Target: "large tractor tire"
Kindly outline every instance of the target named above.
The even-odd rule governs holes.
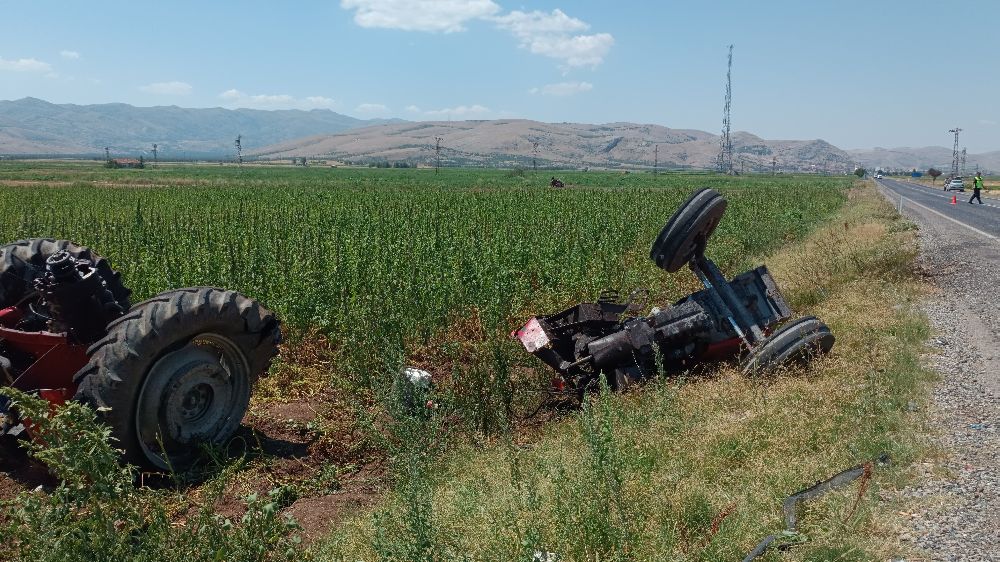
[[[685,203],[680,206],[661,231],[651,248],[650,257],[659,267],[671,273],[676,272],[690,261],[713,233],[721,220],[727,206],[726,200],[715,189],[703,188],[694,192]]]
[[[102,257],[89,248],[64,240],[38,238],[22,240],[0,246],[0,309],[14,305],[34,292],[33,281],[45,274],[45,261],[51,256],[61,251],[66,251],[75,258],[91,261],[116,301],[125,311],[129,310],[131,290],[124,286],[120,273],[114,270],[108,260]]]
[[[772,370],[782,366],[796,364],[805,365],[814,357],[830,351],[836,340],[825,323],[813,316],[806,316],[784,325],[770,336],[745,359],[741,367],[743,374],[747,375]]]
[[[156,470],[185,470],[198,459],[201,444],[220,445],[231,439],[247,409],[253,383],[267,372],[280,340],[279,323],[275,315],[257,302],[236,292],[206,286],[169,291],[134,306],[129,313],[109,324],[107,336],[89,348],[90,362],[73,378],[79,385],[76,398],[96,408],[101,418],[110,425],[127,462]]]

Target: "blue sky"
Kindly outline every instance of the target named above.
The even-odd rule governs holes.
[[[550,1],[513,3],[506,0],[330,0],[215,2],[166,1],[101,2],[0,0],[0,100],[32,96],[59,103],[123,102],[141,106],[176,105],[188,107],[325,108],[361,118],[454,119],[520,117],[552,122],[638,122],[718,132],[721,122],[727,44],[734,43],[733,127],[772,139],[824,139],[843,148],[951,145],[950,128],[963,127],[961,144],[972,153],[1000,150],[1000,42],[992,32],[1000,18],[1000,2],[843,1],[731,2]]]

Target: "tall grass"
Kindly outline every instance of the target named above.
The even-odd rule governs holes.
[[[93,410],[73,402],[51,413],[49,402],[4,387],[0,393],[12,398],[19,413],[31,420],[36,440],[26,443],[35,458],[44,463],[60,481],[52,490],[25,490],[12,500],[0,502],[4,525],[1,560],[41,562],[71,561],[114,562],[213,562],[224,560],[258,562],[302,560],[308,555],[300,549],[296,523],[281,516],[275,496],[246,497],[247,510],[240,520],[234,522],[214,514],[212,507],[226,478],[217,479],[207,491],[200,506],[170,491],[142,490],[135,486],[136,471],[119,465],[119,453],[109,440],[110,429],[97,423]]]

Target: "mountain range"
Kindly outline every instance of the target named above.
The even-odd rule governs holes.
[[[118,103],[90,105],[54,104],[35,98],[24,98],[13,101],[0,101],[0,154],[17,155],[103,155],[106,146],[114,153],[134,157],[158,144],[158,151],[166,158],[218,157],[232,154],[236,135],[243,135],[245,147],[259,147],[296,138],[323,133],[330,133],[387,122],[383,120],[361,120],[328,110],[268,110],[209,108],[183,108],[175,106],[141,107]]]
[[[626,123],[601,124],[551,123],[517,119],[479,121],[446,121],[393,123],[351,130],[346,132],[292,140],[261,149],[255,153],[262,158],[323,157],[341,161],[433,163],[437,157],[437,139],[441,138],[440,157],[442,165],[509,167],[541,166],[579,168],[653,167],[706,169],[715,167],[720,145],[720,136],[697,130],[673,129],[657,125]],[[745,132],[733,134],[734,166],[746,170],[770,170],[773,165],[786,169],[837,172],[852,171],[853,160],[848,154],[822,140],[802,141],[765,140]]]
[[[395,119],[358,119],[328,110],[269,110],[210,108],[183,108],[175,106],[137,107],[120,103],[90,105],[54,104],[33,97],[0,102],[0,156],[98,156],[108,147],[112,154],[133,157],[150,152],[154,142],[162,159],[233,158],[235,137],[241,136],[244,155],[263,159],[305,157],[360,163],[389,162],[430,165],[440,159],[442,165],[513,167],[542,166],[581,168],[653,167],[703,169],[715,168],[721,137],[703,131],[633,123],[584,124],[578,123],[549,123],[520,119],[412,122]],[[858,163],[868,168],[927,170],[931,165],[947,172],[951,165],[951,150],[943,147],[856,150],[844,151],[822,140],[767,140],[746,132],[733,133],[734,168],[749,171],[803,171],[840,173],[852,171]],[[967,156],[967,166],[1000,170],[1000,151]]]

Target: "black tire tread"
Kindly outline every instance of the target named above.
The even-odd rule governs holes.
[[[650,258],[661,268],[671,273],[678,271],[693,257],[694,248],[688,246],[697,232],[706,220],[718,212],[720,221],[727,205],[725,198],[712,188],[702,188],[695,191],[677,210],[658,235],[650,250]],[[718,220],[710,224],[706,237],[710,237],[718,225]]]

